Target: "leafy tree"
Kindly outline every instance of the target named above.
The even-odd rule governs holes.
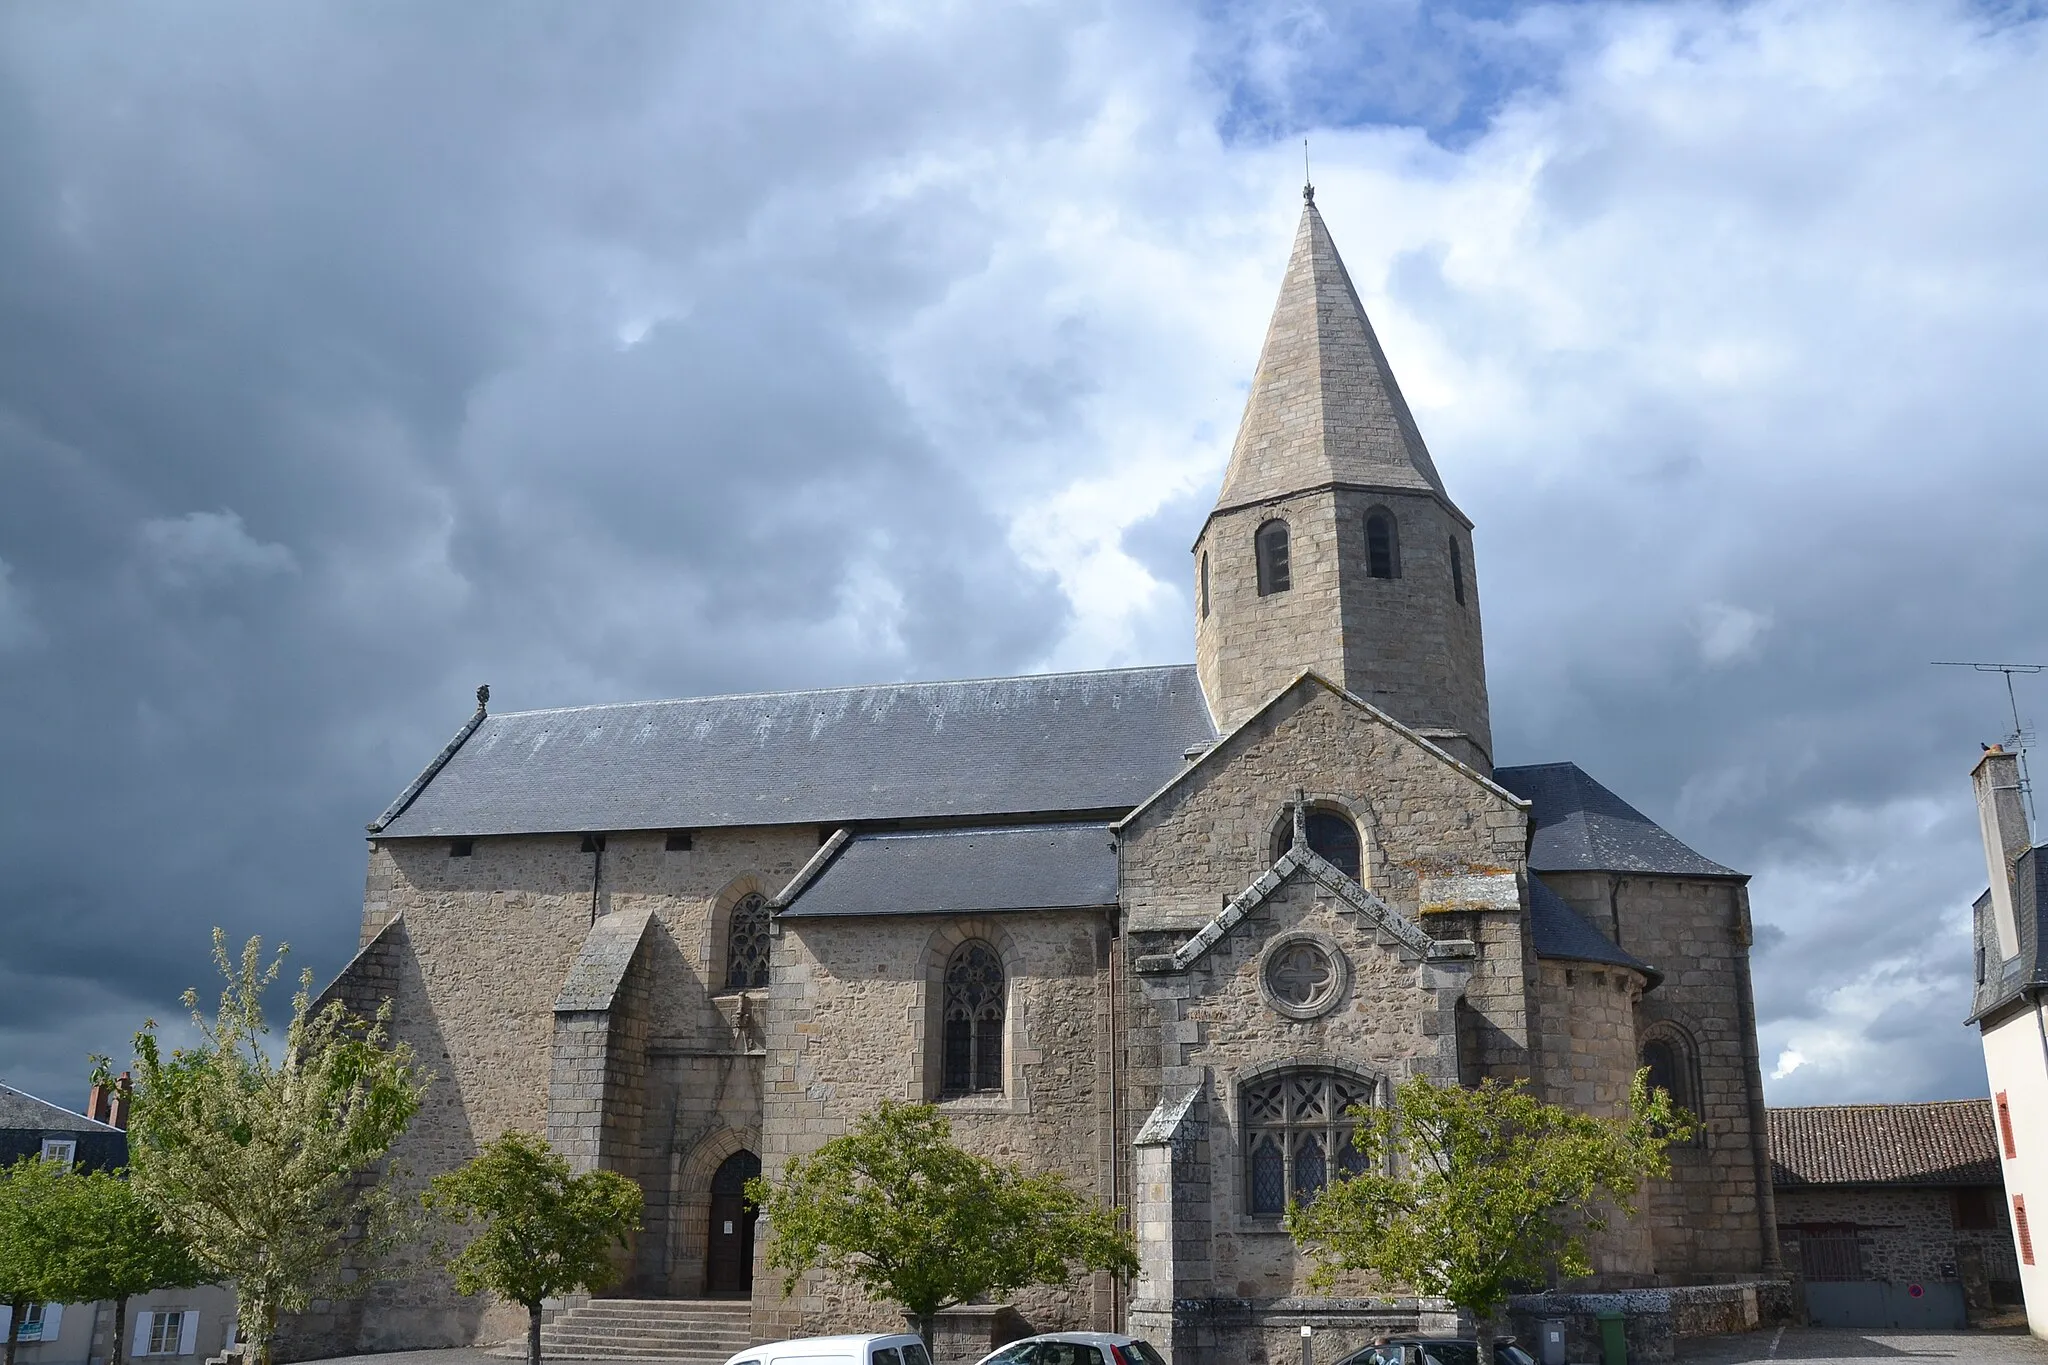
[[[896,1302],[912,1317],[929,1346],[937,1311],[1034,1284],[1063,1282],[1077,1267],[1134,1276],[1138,1263],[1132,1239],[1113,1214],[1071,1189],[1057,1173],[1033,1175],[970,1154],[952,1143],[949,1122],[932,1106],[886,1102],[860,1120],[853,1131],[787,1163],[778,1182],[755,1178],[746,1189],[771,1224],[772,1238],[766,1264],[784,1272],[783,1293],[788,1295],[804,1272],[819,1266],[856,1282],[870,1297]]]
[[[1475,1315],[1481,1344],[1480,1361],[1491,1362],[1495,1318],[1514,1286],[1541,1280],[1553,1266],[1565,1278],[1590,1273],[1583,1235],[1606,1227],[1602,1201],[1633,1217],[1631,1198],[1643,1178],[1667,1175],[1666,1145],[1689,1138],[1692,1125],[1664,1090],[1649,1091],[1646,1070],[1634,1078],[1626,1115],[1600,1118],[1538,1101],[1520,1081],[1505,1085],[1489,1080],[1472,1090],[1416,1077],[1400,1085],[1390,1108],[1354,1108],[1354,1143],[1372,1159],[1365,1172],[1328,1184],[1311,1203],[1290,1209],[1287,1227],[1317,1263],[1311,1283],[1326,1290],[1342,1271],[1368,1271],[1387,1282],[1443,1297]]]
[[[27,1155],[0,1172],[0,1301],[11,1310],[4,1350],[5,1365],[14,1365],[20,1328],[27,1309],[36,1303],[68,1301],[62,1281],[65,1221],[63,1205],[69,1193],[67,1186],[73,1179],[66,1164]]]
[[[542,1300],[581,1290],[595,1291],[611,1283],[618,1272],[611,1254],[639,1227],[644,1194],[638,1185],[618,1173],[602,1170],[572,1175],[568,1162],[535,1135],[508,1131],[457,1170],[435,1178],[422,1198],[428,1207],[442,1210],[461,1221],[481,1220],[483,1229],[447,1261],[463,1294],[491,1291],[529,1310],[527,1365],[540,1365]]]
[[[338,1002],[313,1010],[310,971],[302,974],[280,1055],[271,1055],[261,995],[279,974],[286,948],[265,968],[260,938],[249,938],[237,965],[216,928],[213,954],[226,983],[213,1019],[198,1014],[196,991],[184,995],[202,1042],[164,1056],[151,1021],[136,1037],[138,1080],[130,1129],[131,1181],[142,1199],[216,1277],[236,1283],[240,1335],[267,1365],[280,1313],[303,1311],[314,1297],[362,1291],[382,1272],[377,1266],[412,1230],[392,1189],[396,1170],[372,1171],[415,1115],[429,1079],[414,1068],[409,1046],[389,1038],[390,1002],[370,1021],[352,1019]],[[361,1262],[355,1275],[344,1261],[349,1251]]]
[[[126,1341],[128,1299],[160,1289],[188,1288],[215,1282],[219,1277],[195,1259],[185,1241],[169,1231],[156,1212],[141,1200],[129,1182],[107,1171],[71,1175],[61,1220],[66,1230],[61,1292],[54,1296],[65,1302],[85,1303],[111,1299],[115,1304],[113,1347],[107,1365],[121,1365]]]

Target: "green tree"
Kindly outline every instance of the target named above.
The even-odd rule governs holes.
[[[27,1309],[37,1303],[67,1301],[62,1277],[65,1257],[66,1203],[73,1179],[66,1164],[29,1155],[0,1171],[0,1301],[11,1311],[4,1349],[5,1365],[14,1365],[20,1328]]]
[[[1355,1145],[1370,1158],[1367,1171],[1327,1185],[1311,1202],[1289,1210],[1288,1230],[1316,1263],[1311,1283],[1326,1290],[1342,1271],[1367,1271],[1388,1283],[1444,1298],[1475,1315],[1485,1362],[1490,1362],[1496,1317],[1514,1286],[1542,1281],[1552,1269],[1567,1278],[1590,1273],[1583,1236],[1606,1227],[1604,1204],[1632,1217],[1632,1197],[1643,1178],[1668,1175],[1667,1144],[1690,1136],[1690,1119],[1674,1109],[1666,1091],[1649,1091],[1645,1070],[1632,1083],[1627,1114],[1613,1118],[1595,1117],[1536,1100],[1520,1080],[1508,1085],[1489,1080],[1469,1089],[1416,1077],[1399,1086],[1391,1107],[1353,1109]]]
[[[108,1365],[121,1365],[126,1344],[128,1299],[160,1289],[188,1288],[215,1282],[219,1278],[195,1258],[183,1239],[168,1231],[156,1211],[143,1202],[128,1181],[106,1171],[71,1175],[62,1220],[66,1229],[61,1301],[79,1303],[112,1300],[115,1306],[113,1343]]]
[[[618,1173],[602,1170],[573,1175],[567,1162],[536,1135],[508,1131],[458,1169],[433,1179],[422,1200],[461,1222],[481,1221],[481,1230],[447,1261],[463,1294],[491,1291],[528,1309],[527,1365],[540,1365],[542,1300],[571,1292],[602,1289],[617,1277],[613,1254],[639,1226],[644,1195],[639,1186]]]
[[[267,1365],[280,1313],[303,1311],[314,1297],[360,1292],[385,1272],[385,1257],[413,1231],[392,1188],[399,1173],[388,1162],[376,1168],[417,1111],[429,1078],[414,1068],[410,1048],[389,1038],[390,1002],[370,1022],[351,1018],[338,1001],[313,1009],[310,972],[302,974],[282,1048],[272,1056],[261,996],[280,973],[285,947],[266,968],[260,938],[248,939],[237,965],[216,928],[213,954],[226,983],[212,1020],[198,1013],[196,991],[184,995],[202,1042],[164,1056],[151,1022],[135,1038],[139,1076],[130,1129],[131,1180],[139,1196],[218,1278],[236,1284],[240,1335]]]
[[[1077,1267],[1134,1276],[1138,1264],[1132,1239],[1113,1214],[1071,1189],[1057,1173],[1033,1175],[967,1153],[952,1142],[949,1122],[932,1106],[884,1102],[846,1134],[787,1164],[777,1182],[756,1178],[746,1188],[771,1225],[768,1267],[782,1271],[785,1296],[807,1270],[820,1267],[856,1282],[870,1297],[895,1302],[912,1318],[929,1346],[937,1311],[1031,1285],[1064,1281]]]

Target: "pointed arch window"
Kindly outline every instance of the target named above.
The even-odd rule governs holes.
[[[1005,1012],[1005,977],[999,957],[989,945],[980,941],[961,944],[948,961],[944,982],[942,1090],[948,1096],[1003,1090],[1003,1043]]]
[[[1286,521],[1275,519],[1263,523],[1256,532],[1255,543],[1259,596],[1265,596],[1291,589],[1290,536]]]
[[[1200,617],[1206,619],[1210,613],[1210,572],[1208,555],[1205,550],[1201,555],[1198,562],[1198,600]]]
[[[1315,807],[1307,813],[1305,821],[1309,848],[1330,862],[1354,881],[1362,882],[1362,843],[1356,826],[1348,816],[1340,812]],[[1283,827],[1281,853],[1293,847],[1294,834],[1291,821]]]
[[[1352,1141],[1357,1122],[1350,1111],[1378,1103],[1377,1084],[1365,1077],[1330,1069],[1295,1069],[1260,1078],[1241,1090],[1240,1111],[1246,1166],[1246,1208],[1255,1217],[1275,1217],[1285,1213],[1290,1203],[1311,1201],[1333,1178],[1343,1179],[1367,1170],[1368,1158]]]
[[[1465,605],[1466,599],[1464,564],[1461,547],[1456,537],[1452,536],[1449,541],[1449,557],[1454,598],[1458,605]]]
[[[765,988],[769,983],[769,914],[765,898],[758,893],[749,892],[733,905],[728,922],[726,988],[734,990]]]
[[[1367,568],[1370,578],[1393,579],[1400,576],[1398,529],[1393,513],[1384,507],[1374,507],[1367,512],[1365,522],[1367,553]]]

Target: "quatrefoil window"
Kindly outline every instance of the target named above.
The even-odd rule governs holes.
[[[1335,1007],[1349,983],[1349,963],[1334,943],[1320,935],[1297,933],[1275,941],[1265,952],[1259,975],[1262,994],[1274,1009],[1290,1018],[1307,1019],[1318,1017]]]

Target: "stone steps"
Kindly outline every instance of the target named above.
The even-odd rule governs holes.
[[[751,1304],[745,1299],[669,1300],[657,1299],[594,1299],[559,1316],[542,1328],[542,1358],[669,1361],[680,1365],[718,1365],[751,1344]],[[516,1358],[524,1355],[524,1338],[498,1346],[493,1354]]]

